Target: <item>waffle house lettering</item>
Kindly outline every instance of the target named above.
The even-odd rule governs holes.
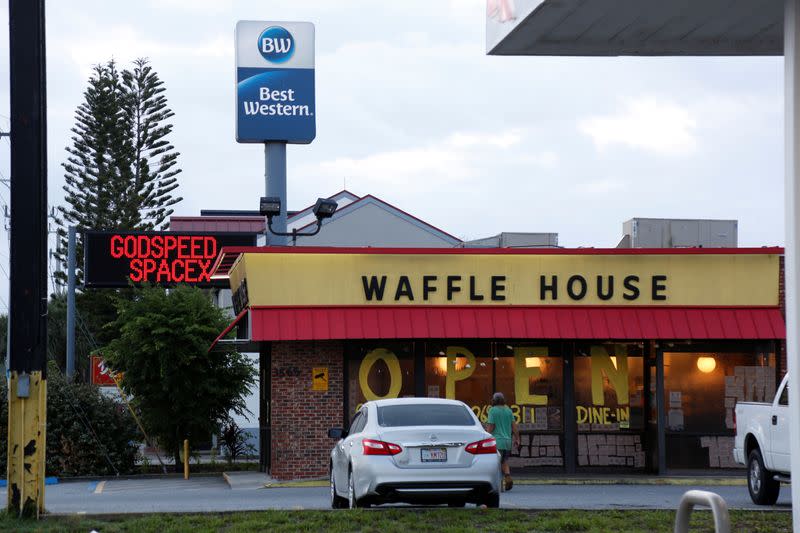
[[[365,300],[378,302],[391,301],[399,303],[416,302],[428,302],[435,298],[437,294],[442,294],[448,302],[459,301],[480,302],[486,300],[494,302],[506,300],[506,276],[494,275],[483,278],[478,276],[464,276],[452,274],[443,276],[435,275],[425,275],[415,278],[404,275],[399,276],[394,280],[390,280],[388,276],[382,275],[361,276],[363,290]]]
[[[361,286],[365,302],[406,304],[413,303],[443,303],[474,304],[504,302],[509,298],[510,291],[514,286],[514,280],[505,275],[463,275],[451,273],[446,275],[426,274],[417,276],[361,275]],[[658,302],[668,300],[668,276],[660,274],[645,276],[636,274],[620,275],[585,275],[576,273],[568,275],[556,274],[539,275],[525,280],[525,287],[520,296],[523,302],[538,303],[555,303],[591,301],[610,302]]]
[[[624,301],[634,301],[647,298],[651,301],[667,301],[667,275],[653,275],[646,277],[632,274],[624,276],[607,275],[587,276],[576,274],[571,276],[549,275],[540,275],[538,297],[539,301],[551,301],[555,302],[567,300],[580,301],[586,298],[590,294],[594,294],[599,300],[606,301],[621,297]]]

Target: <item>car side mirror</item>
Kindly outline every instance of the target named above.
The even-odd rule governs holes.
[[[328,437],[330,438],[341,439],[345,437],[346,437],[347,433],[343,428],[330,428],[328,431]]]

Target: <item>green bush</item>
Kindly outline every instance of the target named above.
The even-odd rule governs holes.
[[[89,475],[108,475],[133,472],[141,436],[133,418],[123,403],[102,395],[97,388],[91,385],[67,382],[55,365],[51,364],[48,370],[47,383],[46,475],[63,477]],[[7,435],[8,413],[6,379],[0,383],[0,470],[0,477],[5,477],[7,466]]]

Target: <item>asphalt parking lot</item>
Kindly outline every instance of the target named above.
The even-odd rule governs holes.
[[[49,513],[64,514],[153,513],[158,512],[215,512],[274,509],[329,509],[329,493],[326,486],[231,489],[222,476],[199,476],[186,480],[180,478],[118,479],[91,481],[68,481],[46,487],[45,505]],[[722,495],[730,509],[752,509],[786,511],[791,510],[791,491],[788,485],[782,487],[780,498],[775,506],[765,507],[752,505],[746,486],[682,485],[591,485],[517,484],[511,492],[502,493],[501,508],[531,509],[675,509],[683,492],[693,489],[708,490]]]

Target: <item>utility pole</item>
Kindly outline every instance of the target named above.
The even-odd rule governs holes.
[[[75,303],[76,277],[76,265],[75,261],[76,247],[76,236],[77,228],[71,225],[68,229],[68,278],[67,301],[67,334],[66,373],[68,381],[73,380],[75,369],[75,316],[76,312]]]
[[[11,147],[10,151],[11,185],[10,288],[9,314],[11,319],[8,381],[8,429],[7,512],[15,516],[38,517],[44,510],[44,484],[46,427],[47,255],[47,193],[45,15],[44,0],[9,0]]]

